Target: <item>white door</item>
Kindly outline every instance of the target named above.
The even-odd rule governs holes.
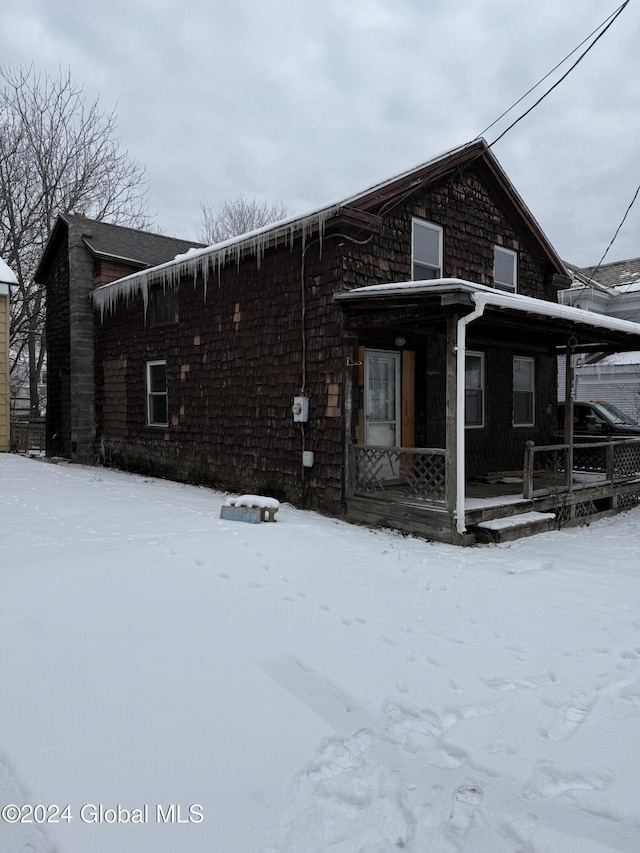
[[[366,349],[365,357],[365,444],[370,446],[391,447],[400,447],[400,352]],[[379,472],[380,479],[386,479],[397,476],[396,466],[386,460]]]

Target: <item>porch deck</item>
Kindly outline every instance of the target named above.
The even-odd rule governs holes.
[[[464,505],[464,532],[459,532],[454,513],[455,502],[445,492],[445,452],[440,449],[351,447],[350,476],[347,494],[347,517],[353,520],[397,529],[453,544],[470,545],[479,542],[506,541],[546,530],[586,523],[630,508],[640,503],[640,439],[526,448],[523,472],[505,472],[466,482]],[[394,479],[375,480],[383,458],[386,472],[393,465],[396,475]]]

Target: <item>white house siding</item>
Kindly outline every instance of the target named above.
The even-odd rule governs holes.
[[[575,400],[604,400],[616,406],[624,413],[637,420],[640,414],[640,353],[638,362],[627,364],[604,364],[584,365],[576,372],[575,395]]]

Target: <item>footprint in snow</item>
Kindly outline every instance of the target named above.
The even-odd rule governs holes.
[[[585,693],[574,696],[570,702],[558,711],[548,728],[541,730],[541,734],[548,739],[556,743],[561,743],[569,739],[584,722],[595,703],[595,697]]]
[[[463,785],[454,792],[453,804],[449,819],[451,829],[457,834],[466,834],[470,828],[473,821],[475,812],[483,797],[483,790],[477,785]]]

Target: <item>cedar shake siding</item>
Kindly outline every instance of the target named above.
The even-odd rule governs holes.
[[[301,290],[302,247],[268,253],[257,270],[255,257],[225,267],[207,282],[206,296],[203,281],[183,280],[177,291],[177,322],[152,325],[145,315],[142,296],[128,302],[119,301],[115,313],[106,315],[102,323],[96,313],[96,385],[100,458],[106,463],[183,480],[270,494],[296,503],[339,511],[342,493],[343,426],[340,391],[345,360],[341,316],[331,297],[340,288],[342,259],[336,239],[308,245],[305,254],[304,344],[302,334],[303,308]],[[146,363],[166,359],[167,373],[168,427],[147,426],[146,410]],[[311,404],[308,424],[293,423],[292,401],[304,383]],[[302,468],[302,451],[314,451],[314,467]],[[306,366],[303,370],[303,348],[306,353]]]
[[[412,279],[412,216],[443,227],[443,277],[458,277],[491,286],[495,244],[518,253],[518,293],[556,301],[555,269],[530,240],[524,225],[512,221],[503,201],[495,196],[484,172],[473,165],[426,185],[385,212],[381,205],[370,224],[346,229],[329,223],[323,239],[309,239],[303,255],[300,237],[290,246],[267,250],[259,265],[253,256],[210,273],[206,289],[201,278],[184,277],[177,288],[177,322],[153,325],[140,296],[118,300],[113,311],[96,312],[96,390],[98,453],[102,462],[146,473],[242,491],[263,493],[306,506],[339,513],[343,502],[344,438],[359,438],[362,371],[357,369],[360,345],[394,350],[394,333],[388,330],[350,331],[332,297],[336,292],[366,285]],[[529,428],[512,427],[513,355],[533,355],[508,342],[502,345],[475,339],[472,325],[467,348],[485,352],[485,427],[467,430],[467,453],[470,476],[522,467],[525,440],[547,441],[551,428],[551,407],[555,400],[555,358],[546,351],[536,352],[536,426]],[[420,446],[444,447],[444,356],[446,325],[430,324],[408,346],[415,354],[415,443]],[[168,426],[147,426],[146,363],[166,359]],[[290,407],[303,386],[310,400],[308,424],[294,422]],[[314,466],[302,467],[303,450],[314,452]]]

